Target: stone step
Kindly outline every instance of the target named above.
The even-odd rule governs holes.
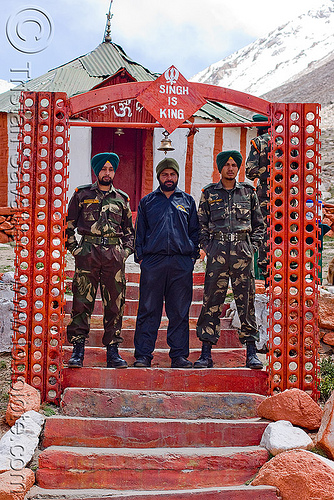
[[[221,348],[240,348],[242,345],[239,340],[238,334],[235,329],[225,328],[221,330],[221,335],[216,345],[212,349]],[[104,331],[103,328],[97,328],[93,327],[90,331],[88,340],[87,341],[87,346],[96,347],[102,346],[102,339]],[[122,334],[123,342],[121,345],[122,348],[134,348],[134,327],[132,328],[122,328]],[[167,328],[161,328],[158,333],[156,344],[156,349],[167,349],[168,347],[166,339],[167,337]],[[196,330],[191,327],[189,340],[190,344],[190,348],[196,349],[200,349],[202,345],[196,334]],[[95,323],[95,318],[92,316],[92,323]],[[70,344],[65,340],[65,346]],[[224,322],[222,319],[221,321],[222,325]],[[230,327],[230,323],[228,319],[229,325]],[[101,322],[102,324],[102,317]]]
[[[138,272],[126,272],[125,275],[127,283],[139,283],[140,279],[140,271],[138,268]],[[204,284],[205,272],[194,272],[193,275],[193,285],[202,285]],[[66,279],[68,280],[72,280],[74,275],[74,270],[67,270],[65,271]]]
[[[246,360],[246,352],[245,348],[241,348],[223,349],[213,348],[212,354],[215,367],[222,367],[226,368],[231,367],[241,367],[245,366]],[[86,346],[85,350],[84,367],[92,367],[97,366],[106,367],[106,347],[92,347]],[[155,349],[154,353],[154,357],[152,361],[152,367],[170,367],[171,363],[171,360],[169,356],[169,349]],[[134,355],[134,348],[129,349],[120,347],[119,352],[121,356],[125,361],[126,360],[129,366],[133,366],[135,360]],[[66,366],[67,364],[72,352],[72,346],[63,346],[63,360]],[[191,349],[190,354],[188,359],[192,362],[196,361],[199,357],[201,352],[201,348],[199,345],[198,349]]]
[[[117,389],[190,392],[226,392],[253,393],[265,395],[268,393],[268,373],[264,370],[253,370],[246,368],[221,368],[199,369],[144,368],[110,369],[96,367],[78,368],[63,368],[63,388],[72,387],[108,388]]]
[[[153,418],[96,418],[73,417],[67,416],[54,416],[46,419],[42,443],[43,448],[50,446],[68,446],[116,448],[120,447],[131,448],[148,448],[199,447],[214,447],[225,446],[234,447],[259,445],[263,433],[269,422],[260,419],[244,420],[202,419],[193,420],[181,419]]]
[[[136,316],[138,308],[138,300],[127,299],[125,302],[124,313],[125,316]],[[192,302],[190,307],[189,314],[191,318],[197,318],[200,314],[202,306],[202,302]],[[97,298],[95,302],[94,311],[93,315],[103,315],[103,304],[101,298]],[[67,295],[64,310],[66,314],[70,314],[72,309],[72,299]],[[165,316],[165,309],[163,306],[163,316]]]
[[[103,418],[158,418],[177,419],[181,418],[192,420],[205,418],[222,419],[240,419],[257,417],[257,409],[260,403],[266,398],[262,395],[249,393],[209,392],[180,392],[175,390],[161,391],[144,389],[140,390],[120,389],[113,388],[105,389],[101,388],[73,387],[64,390],[61,403],[62,413],[67,416],[73,416]]]
[[[51,446],[39,454],[39,467],[36,474],[37,484],[43,488],[109,488],[141,490],[149,490],[203,488],[222,486],[240,485],[254,476],[258,470],[269,458],[268,452],[264,449],[259,447],[193,448],[175,448],[171,450],[164,448],[145,449],[109,448],[64,447]]]
[[[29,491],[25,498],[27,500],[101,500],[99,499],[108,500],[281,500],[276,488],[269,486],[251,486],[241,485],[239,486],[227,486],[215,488],[209,488],[185,490],[153,491],[135,491],[131,490],[127,491],[113,490],[84,489],[78,490],[71,489],[67,490],[50,489],[46,489],[35,486]]]
[[[126,283],[126,300],[139,300],[139,283]],[[199,286],[193,285],[193,301],[198,302],[202,302],[203,298],[203,286],[199,285]],[[72,293],[72,280],[65,280],[65,287],[66,293]],[[101,299],[100,288],[98,288],[96,297]],[[68,297],[68,300],[71,300],[70,294]],[[231,292],[231,290],[228,291]]]

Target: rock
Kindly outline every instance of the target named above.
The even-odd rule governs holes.
[[[14,283],[15,281],[15,279],[14,272],[10,271],[3,273],[1,280],[4,283]]]
[[[334,330],[334,295],[329,293],[326,291],[328,293],[321,292],[319,298],[319,328],[325,328],[330,330]]]
[[[6,421],[11,427],[15,422],[16,420],[26,412],[30,410],[34,410],[37,412],[39,411],[41,402],[40,395],[39,391],[27,384],[22,380],[18,380],[12,387],[9,392],[9,400],[6,413]]]
[[[274,456],[283,452],[294,449],[312,449],[314,446],[313,442],[306,432],[299,428],[292,425],[290,421],[279,420],[279,421],[270,423],[266,428],[261,438],[260,446],[264,447]]]
[[[323,415],[320,428],[317,435],[317,444],[334,460],[334,391],[326,403],[324,408]]]
[[[8,432],[4,434],[0,441],[0,471],[13,470],[18,470],[24,468],[31,459],[38,445],[40,435],[45,418],[43,415],[32,410],[30,410],[22,415],[15,423]]]
[[[261,402],[258,408],[258,415],[264,418],[275,421],[282,420],[288,420],[294,425],[311,430],[316,430],[320,427],[322,415],[322,410],[307,393],[297,388],[294,388],[283,391],[283,392],[267,398]]]
[[[281,453],[262,466],[258,474],[251,484],[255,486],[262,485],[270,485],[279,489],[284,500],[333,500],[334,494],[334,463],[306,450],[293,450]]]
[[[259,340],[256,344],[256,346],[259,351],[266,352],[267,344],[269,339],[268,330],[267,332],[268,324],[268,310],[267,306],[268,300],[268,295],[264,294],[255,294],[255,310],[256,320],[258,328],[259,334]],[[233,300],[230,305],[230,315],[233,319],[231,325],[233,328],[240,329],[241,325],[240,320],[238,315],[235,301]]]
[[[322,341],[326,344],[332,346],[334,346],[334,331],[332,331],[327,333],[323,336]]]
[[[35,477],[34,472],[30,469],[23,468],[25,469],[8,471],[0,475],[0,500],[24,500],[26,494],[32,487],[35,481]]]
[[[0,288],[0,352],[10,352],[12,347],[12,331],[13,309],[13,304],[12,300],[5,298],[1,297],[3,291]],[[14,294],[10,290],[9,294]]]

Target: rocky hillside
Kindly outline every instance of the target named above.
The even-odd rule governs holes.
[[[321,187],[323,198],[333,203],[334,201],[330,196],[334,196],[334,53],[333,58],[324,64],[317,64],[314,69],[298,77],[294,80],[288,83],[282,85],[266,93],[262,97],[273,102],[317,102],[321,104],[321,167],[322,165],[321,178],[322,183]]]
[[[259,39],[222,60],[211,65],[193,77],[191,80],[231,88],[259,96],[291,80],[295,79],[298,74],[312,70],[318,62],[325,63],[327,58],[333,54],[334,48],[334,0],[325,0],[323,6],[319,9],[311,10],[271,32],[264,37]]]
[[[320,9],[309,11],[288,23],[271,32],[265,37],[257,40],[251,44],[222,60],[212,65],[193,77],[191,81],[196,81],[228,87],[262,97],[270,101],[287,102],[316,102],[321,104],[321,143],[322,166],[321,181],[322,198],[334,203],[334,155],[334,29],[334,0],[327,0]]]

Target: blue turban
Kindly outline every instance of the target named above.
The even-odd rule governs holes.
[[[218,166],[218,170],[220,173],[223,167],[231,156],[236,163],[239,169],[241,165],[242,161],[242,156],[239,151],[233,150],[229,150],[231,151],[224,151],[219,153],[216,158],[217,168]]]
[[[109,161],[113,167],[115,173],[119,164],[119,158],[117,154],[110,152],[106,152],[104,153],[100,153],[95,155],[91,160],[91,165],[94,172],[97,177],[107,161]]]

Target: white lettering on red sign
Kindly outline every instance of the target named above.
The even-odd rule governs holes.
[[[176,86],[166,85],[162,84],[161,86],[160,84],[160,88],[159,92],[163,94],[170,94],[185,95],[189,95],[189,87],[181,86]]]
[[[172,109],[166,108],[164,109],[160,109],[160,118],[179,119],[185,119],[184,116],[184,110],[182,109]]]

